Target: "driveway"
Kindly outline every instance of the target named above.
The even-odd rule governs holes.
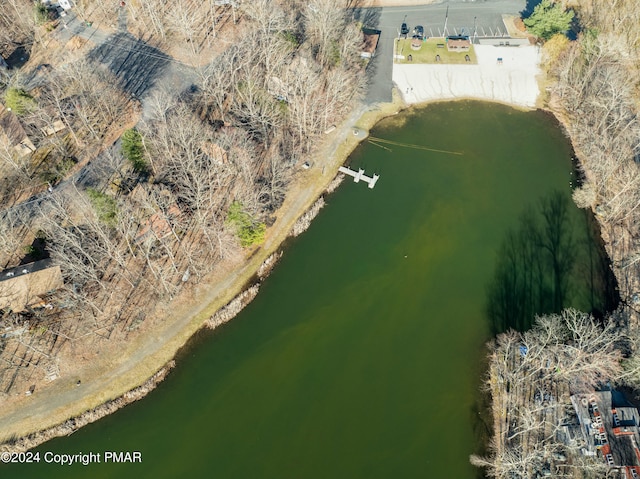
[[[96,44],[100,44],[104,43],[109,35],[109,33],[86,24],[86,22],[80,19],[73,10],[67,12],[67,16],[60,18],[60,25],[54,34],[55,37],[64,44],[76,36],[93,42]]]
[[[446,31],[449,35],[462,34],[472,35],[476,31],[478,36],[499,36],[507,32],[502,19],[503,14],[516,15],[526,7],[526,0],[473,0],[471,1],[453,1],[431,5],[407,7],[390,7],[357,9],[353,10],[353,18],[362,22],[366,27],[379,29],[381,33],[376,55],[367,68],[369,85],[365,101],[369,104],[392,101],[393,39],[397,37],[402,23],[406,22],[411,30],[415,25],[422,25],[427,36],[439,36],[445,32],[445,18],[448,12]]]

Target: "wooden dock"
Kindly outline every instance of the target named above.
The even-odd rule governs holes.
[[[363,169],[359,169],[357,172],[347,167],[341,166],[338,170],[343,173],[353,177],[355,183],[359,183],[357,182],[362,181],[367,182],[370,189],[374,188],[376,183],[379,178],[379,175],[374,174],[373,177],[369,177],[364,174],[365,172]]]

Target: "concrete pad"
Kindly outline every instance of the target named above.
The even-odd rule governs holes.
[[[535,46],[501,47],[473,45],[479,62],[477,65],[393,64],[393,79],[407,103],[411,104],[443,99],[470,98],[502,102],[524,107],[534,107],[540,90],[536,78],[541,72],[539,65],[539,48]]]

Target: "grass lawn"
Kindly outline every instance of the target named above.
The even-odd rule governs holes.
[[[436,64],[436,55],[440,55],[440,63],[445,64],[477,64],[477,59],[475,54],[473,44],[468,52],[449,52],[446,47],[446,43],[444,38],[437,38],[433,37],[424,42],[419,50],[412,50],[411,45],[412,39],[396,39],[396,47],[395,54],[404,56],[404,59],[395,59],[396,63],[407,63],[422,64],[427,63],[432,64]],[[469,55],[470,61],[465,61],[465,55]],[[408,55],[412,55],[412,62],[408,61]],[[438,48],[438,44],[445,46]]]

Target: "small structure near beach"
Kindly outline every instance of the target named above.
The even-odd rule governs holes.
[[[363,29],[363,35],[364,43],[363,48],[361,53],[361,57],[369,59],[374,57],[378,44],[380,37],[380,31],[371,29]]]
[[[471,43],[468,36],[450,36],[446,38],[447,50],[455,52],[468,52],[471,47]]]

